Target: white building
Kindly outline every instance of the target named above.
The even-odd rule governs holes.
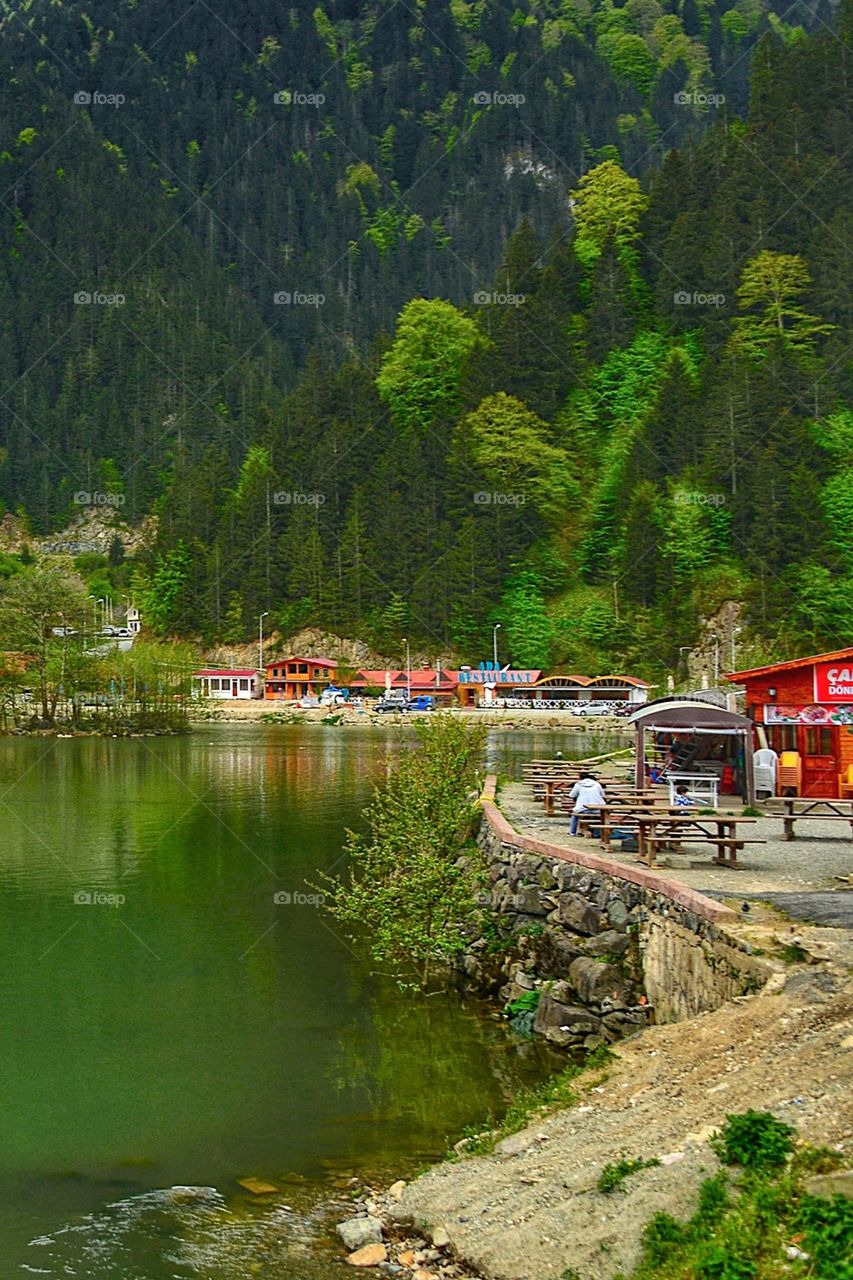
[[[141,619],[139,609],[135,606],[129,606],[126,612],[126,626],[134,637],[138,635],[141,629]]]
[[[249,700],[262,696],[261,680],[258,672],[254,669],[242,669],[225,668],[221,669],[203,669],[193,674],[195,696],[221,699],[236,699]]]

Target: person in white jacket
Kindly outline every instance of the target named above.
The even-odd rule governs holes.
[[[570,798],[575,801],[570,824],[570,833],[573,837],[578,834],[578,820],[581,815],[589,811],[594,810],[607,803],[603,787],[591,773],[582,773],[570,792]]]

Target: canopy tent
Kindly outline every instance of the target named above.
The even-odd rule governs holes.
[[[662,698],[641,707],[628,718],[627,723],[636,727],[636,781],[639,788],[645,785],[646,764],[645,735],[646,731],[691,735],[737,736],[742,739],[744,798],[747,804],[754,803],[755,795],[752,743],[753,723],[747,717],[699,699]]]

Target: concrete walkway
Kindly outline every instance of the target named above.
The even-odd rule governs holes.
[[[716,898],[764,898],[796,918],[843,927],[853,927],[853,842],[848,825],[840,822],[811,821],[800,825],[792,842],[783,840],[781,818],[758,818],[748,831],[749,837],[766,840],[764,845],[748,845],[738,856],[741,869],[731,870],[712,863],[713,846],[699,843],[688,845],[686,853],[669,852],[657,861],[663,875]],[[569,836],[568,815],[546,818],[542,804],[533,800],[530,786],[520,782],[503,783],[497,800],[505,817],[520,833],[572,849],[596,853],[602,850],[598,839]],[[638,866],[637,854],[623,853],[615,841],[606,855],[617,863]]]

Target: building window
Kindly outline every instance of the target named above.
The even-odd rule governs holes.
[[[783,751],[793,751],[797,749],[796,736],[796,726],[775,726],[768,729],[768,742],[772,749],[779,753]]]
[[[806,732],[806,743],[805,754],[809,756],[829,756],[833,755],[832,730],[828,728],[808,728]]]
[[[209,683],[211,691],[218,691],[220,686],[219,678],[212,678]]]
[[[249,686],[249,682],[247,678],[241,678],[239,683],[241,691],[248,691]]]

